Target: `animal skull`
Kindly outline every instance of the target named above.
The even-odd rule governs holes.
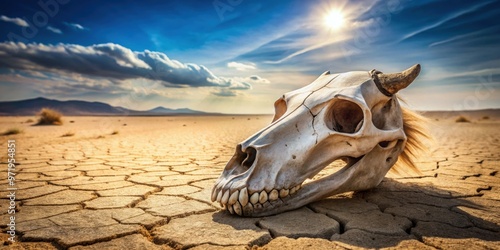
[[[343,192],[369,189],[378,185],[395,162],[405,146],[406,138],[403,128],[402,112],[398,100],[395,96],[396,92],[406,87],[416,78],[421,69],[418,64],[400,73],[384,74],[375,70],[368,72],[351,72],[336,74],[324,73],[308,86],[287,93],[275,102],[275,114],[272,123],[246,140],[237,145],[235,154],[227,164],[212,191],[212,201],[217,201],[230,212],[243,216],[266,216],[294,209],[323,198]],[[341,170],[327,177],[302,185],[307,178],[312,178],[330,163],[338,159],[343,159],[347,164]]]

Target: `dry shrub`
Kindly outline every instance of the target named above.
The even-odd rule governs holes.
[[[118,130],[114,130],[111,134],[111,135],[115,135],[119,134],[119,131]]]
[[[34,120],[30,118],[26,120],[25,123],[33,123],[34,121]]]
[[[9,135],[12,135],[19,134],[23,132],[21,129],[17,128],[11,128],[7,130],[4,132],[0,134],[5,136]]]
[[[470,120],[463,116],[458,117],[455,121],[455,122],[460,123],[466,123],[470,122]]]
[[[67,132],[60,137],[70,137],[75,135],[75,133],[73,132]]]
[[[483,115],[482,120],[488,120],[491,118],[488,116],[484,116]]]
[[[62,119],[62,115],[58,112],[54,110],[47,108],[42,108],[42,109],[39,114],[39,116],[40,116],[36,125],[62,125],[63,123],[61,117]]]

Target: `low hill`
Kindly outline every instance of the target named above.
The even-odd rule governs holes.
[[[48,108],[56,110],[64,115],[73,116],[114,115],[143,115],[147,116],[164,115],[205,115],[214,114],[185,108],[179,109],[171,109],[163,107],[158,107],[150,110],[142,111],[133,110],[121,107],[117,107],[101,102],[92,102],[76,100],[64,101],[55,100],[43,98],[38,98],[16,101],[0,102],[0,115],[5,116],[26,116],[35,115],[39,112],[41,108]]]

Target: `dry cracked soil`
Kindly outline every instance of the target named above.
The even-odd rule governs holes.
[[[242,218],[228,214],[210,201],[211,188],[224,166],[234,153],[235,145],[270,122],[270,116],[213,116],[209,117],[65,117],[63,126],[34,126],[26,120],[30,117],[0,117],[0,132],[12,128],[21,128],[22,134],[0,136],[0,180],[1,248],[16,249],[306,249],[362,249],[366,248],[389,249],[500,249],[500,138],[499,119],[475,120],[469,123],[457,123],[452,119],[440,119],[429,124],[435,141],[428,155],[418,155],[418,166],[422,173],[390,174],[377,188],[368,191],[338,195],[286,213],[262,218]],[[8,241],[9,201],[7,140],[15,140],[16,148],[15,189],[16,205],[15,221],[16,243]],[[327,174],[337,168],[333,163],[322,174]]]

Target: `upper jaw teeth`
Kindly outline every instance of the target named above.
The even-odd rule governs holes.
[[[268,192],[264,190],[257,192],[249,193],[246,187],[239,190],[229,190],[223,191],[222,189],[218,191],[214,188],[212,195],[212,201],[216,201],[220,203],[221,207],[225,208],[227,210],[232,214],[245,215],[249,215],[253,212],[254,208],[262,208],[266,202],[272,202],[277,200],[286,198],[294,194],[301,188],[301,183],[289,189],[285,188],[281,189],[274,189]]]

